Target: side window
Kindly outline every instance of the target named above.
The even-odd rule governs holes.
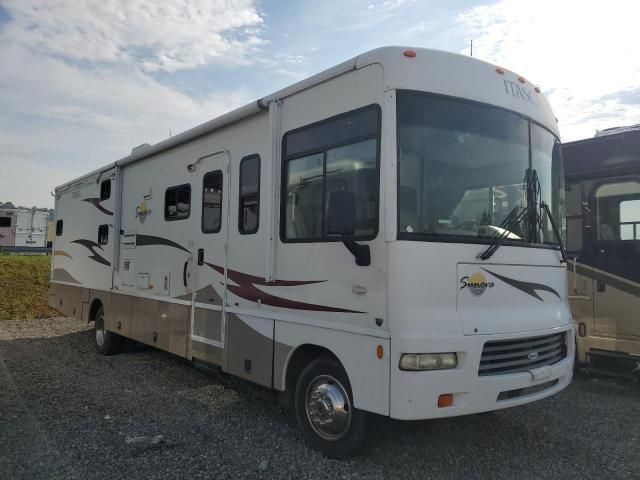
[[[164,213],[166,221],[181,220],[188,219],[190,214],[191,192],[191,188],[190,184],[177,186],[168,188],[165,194],[165,206]]]
[[[10,227],[11,225],[11,218],[13,218],[9,216],[7,217],[0,217],[0,227]]]
[[[625,181],[623,182],[603,184],[595,191],[596,210],[596,238],[601,241],[622,240],[640,240],[640,181]]]
[[[102,182],[101,181],[100,192],[100,201],[102,201],[110,198],[111,190],[111,180],[109,179]]]
[[[205,173],[203,180],[202,201],[202,219],[201,228],[203,233],[215,233],[219,232],[221,228],[222,209],[223,175],[221,170]]]
[[[260,157],[257,155],[252,155],[242,159],[240,163],[239,194],[239,215],[238,224],[240,233],[245,234],[252,234],[257,232],[259,227],[260,185]]]
[[[56,236],[61,236],[63,232],[63,220],[61,219],[56,221]]]
[[[104,245],[108,244],[108,225],[104,224],[99,226],[98,231],[98,245]]]
[[[636,199],[634,200],[625,200],[620,203],[620,234],[621,240],[640,240],[640,199]]]
[[[303,242],[341,240],[327,234],[326,207],[331,191],[351,191],[355,198],[355,230],[353,239],[373,239],[378,232],[380,109],[376,104],[289,132],[284,136],[283,159],[283,181],[281,225],[281,240]]]

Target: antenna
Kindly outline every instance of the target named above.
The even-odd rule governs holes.
[[[470,43],[470,56],[473,57],[473,41],[471,38]]]

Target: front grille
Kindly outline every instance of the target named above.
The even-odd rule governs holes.
[[[497,375],[514,373],[527,371],[531,369],[554,364],[565,358],[567,354],[566,331],[561,333],[529,338],[487,342],[484,346],[480,363],[479,376]]]

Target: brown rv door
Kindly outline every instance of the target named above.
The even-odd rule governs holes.
[[[567,239],[566,246],[569,259],[568,272],[568,297],[573,318],[577,325],[584,324],[591,329],[593,328],[593,289],[592,278],[593,268],[590,264],[587,250],[589,242],[587,238],[591,230],[588,215],[583,204],[583,186],[580,181],[572,182],[567,181],[565,188],[566,214],[566,231]]]
[[[596,188],[594,198],[596,213],[595,232],[593,249],[594,261],[594,316],[596,332],[623,337],[640,337],[640,318],[637,314],[640,310],[640,182],[636,179],[625,179],[603,184]]]

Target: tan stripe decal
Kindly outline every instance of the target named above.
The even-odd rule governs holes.
[[[80,282],[75,279],[67,270],[57,268],[53,270],[53,280],[62,281],[70,283],[75,283],[79,284]]]
[[[593,280],[599,281],[607,285],[635,296],[640,296],[640,284],[624,278],[614,275],[602,270],[594,268],[588,265],[577,262],[569,261],[569,265],[568,269],[571,273],[575,270],[577,274],[585,276]]]
[[[53,253],[54,256],[63,256],[73,259],[73,258],[70,254],[63,250],[55,250]]]

